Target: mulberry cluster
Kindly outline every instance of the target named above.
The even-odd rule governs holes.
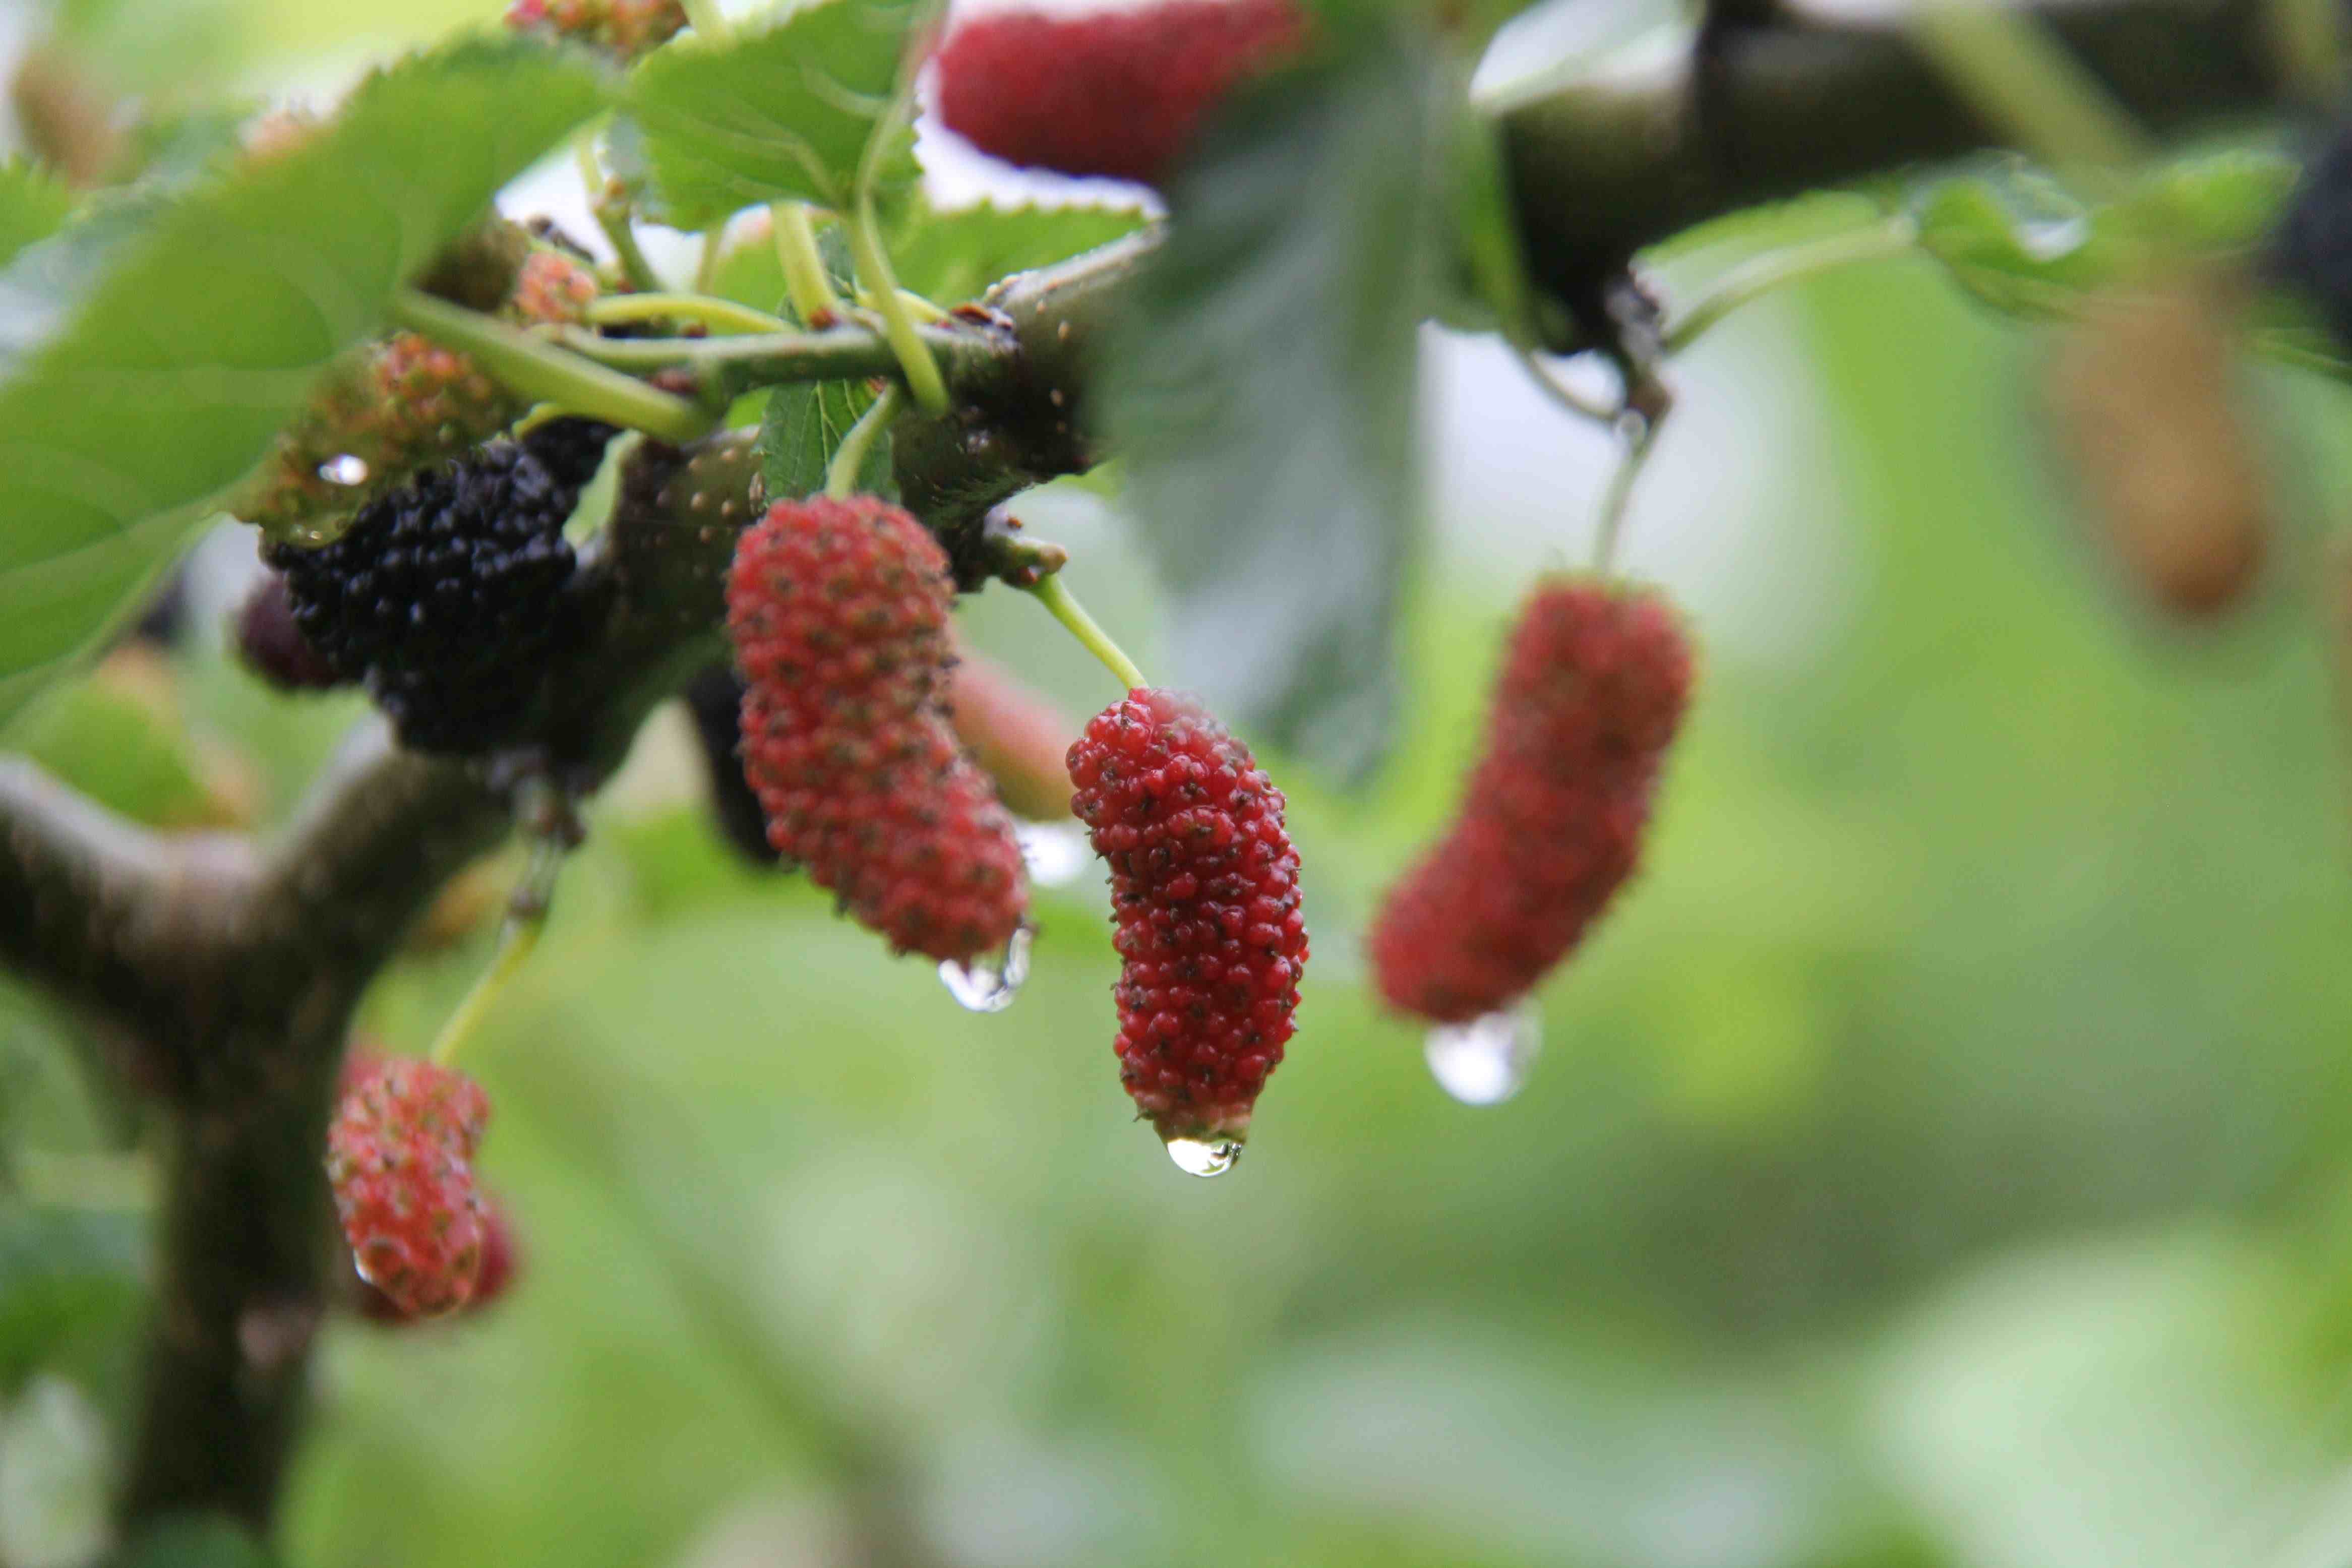
[[[341,1224],[359,1273],[405,1318],[433,1317],[464,1307],[479,1289],[490,1222],[470,1163],[487,1125],[490,1106],[481,1088],[462,1074],[417,1058],[388,1058],[362,1064],[353,1071],[329,1130],[327,1168]]]
[[[233,628],[233,641],[245,665],[271,685],[285,692],[331,689],[349,683],[310,644],[296,622],[288,581],[282,573],[271,572],[257,584],[236,614]]]
[[[739,540],[728,584],[729,623],[738,666],[748,684],[740,716],[744,771],[765,812],[770,842],[837,895],[844,909],[901,951],[963,963],[1005,945],[1025,916],[1026,889],[1012,824],[984,777],[959,750],[941,707],[949,654],[948,622],[953,592],[944,552],[907,511],[874,497],[779,502]]]
[[[576,563],[562,530],[577,498],[577,487],[558,483],[530,450],[499,440],[456,463],[427,470],[365,508],[343,537],[318,550],[274,547],[270,558],[285,572],[296,626],[331,668],[346,679],[362,680],[408,746],[423,751],[467,752],[510,739],[540,693],[546,665],[573,625],[565,594]]]
[[[1240,1140],[1248,1129],[1255,1101],[1294,1031],[1298,984],[1309,951],[1297,888],[1298,859],[1285,828],[1285,799],[1237,739],[1188,699],[1157,689],[1138,689],[1095,718],[1066,753],[1076,811],[1111,872],[1115,941],[1124,966],[1114,994],[1121,1023],[1116,1047],[1127,1091],[1166,1140]]]
[[[1159,183],[1189,150],[1205,117],[1235,82],[1297,53],[1306,42],[1308,22],[1295,0],[1163,0],[1142,8],[1071,16],[1032,11],[998,12],[977,16],[956,28],[938,58],[939,105],[943,122],[984,152],[1009,162],[1063,173]]]
[[[970,650],[959,651],[950,679],[948,698],[955,734],[980,768],[992,779],[1000,797],[1017,816],[1039,822],[1067,818],[1071,809],[1066,759],[1073,726],[1052,702],[996,661]]]
[[[1491,708],[1486,748],[1453,828],[1388,895],[1368,938],[1379,989],[1392,1006],[1432,1021],[1459,1024],[1510,1005],[1570,952],[1634,870],[1663,761],[1685,711],[1693,678],[1693,658],[1675,613],[1656,595],[1575,578],[1553,578],[1538,585],[1513,631]]]
[[[536,31],[602,47],[627,64],[682,31],[688,20],[681,0],[513,0],[506,14],[507,26],[520,31]]]

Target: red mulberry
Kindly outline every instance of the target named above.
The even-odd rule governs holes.
[[[406,1317],[431,1317],[457,1310],[472,1299],[479,1284],[489,1221],[469,1163],[487,1125],[490,1106],[480,1087],[462,1074],[416,1058],[390,1058],[355,1069],[329,1131],[327,1166],[341,1226],[359,1273]]]
[[[978,16],[956,28],[938,59],[939,104],[942,121],[984,152],[1009,162],[1075,175],[1102,175],[1156,184],[1190,148],[1205,116],[1234,83],[1297,52],[1305,41],[1307,21],[1294,0],[1165,0],[1143,8],[1071,16],[1017,10]]]
[[[1379,988],[1392,1006],[1433,1021],[1460,1024],[1512,1004],[1570,952],[1635,868],[1661,764],[1686,706],[1693,671],[1690,651],[1675,613],[1657,596],[1560,577],[1538,585],[1514,629],[1491,710],[1486,748],[1452,829],[1389,894],[1368,939]]]
[[[1157,689],[1138,689],[1095,718],[1066,754],[1076,811],[1111,872],[1115,941],[1124,966],[1114,994],[1121,1023],[1116,1045],[1123,1083],[1141,1111],[1171,1143],[1239,1142],[1248,1129],[1255,1100],[1294,1032],[1297,986],[1309,951],[1297,888],[1298,858],[1284,826],[1285,799],[1238,740],[1189,699]]]
[[[837,895],[844,909],[903,951],[962,963],[1003,948],[1025,917],[1026,889],[1012,824],[986,779],[959,750],[942,709],[953,592],[944,552],[907,511],[871,496],[781,502],[739,540],[729,583],[729,622],[738,665],[747,682],[740,722],[744,770],[767,816],[770,842]]]
[[[480,1265],[471,1294],[460,1310],[468,1317],[495,1304],[509,1290],[522,1265],[521,1248],[512,1222],[504,1207],[495,1199],[484,1197]],[[404,1325],[416,1321],[382,1290],[363,1278],[354,1279],[353,1304],[362,1317],[384,1325]]]

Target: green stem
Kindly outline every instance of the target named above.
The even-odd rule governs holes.
[[[436,1066],[450,1066],[502,991],[532,953],[543,929],[545,920],[509,917],[502,926],[498,949],[491,962],[442,1027],[431,1048],[430,1058]]]
[[[2145,162],[2152,150],[2148,139],[2128,112],[2037,21],[1998,5],[1965,0],[1931,0],[1908,13],[1910,38],[1935,68],[2006,136],[2051,165],[2085,175],[2126,171]]]
[[[653,291],[661,286],[658,277],[635,236],[628,203],[617,195],[595,153],[596,128],[593,127],[581,132],[574,142],[574,153],[593,216],[612,245],[633,290]]]
[[[951,311],[913,291],[901,287],[896,289],[898,300],[920,325],[935,325],[951,319]],[[878,310],[880,302],[868,292],[861,291],[861,303]]]
[[[883,319],[885,334],[900,363],[901,372],[919,408],[935,417],[946,413],[950,405],[944,380],[919,331],[913,311],[900,293],[886,248],[881,242],[873,196],[884,152],[910,121],[918,74],[916,59],[903,63],[898,86],[888,108],[868,135],[857,169],[851,211],[845,216],[853,262],[857,278]]]
[[[1027,589],[1091,653],[1108,668],[1129,691],[1149,686],[1148,680],[1137,666],[1071,595],[1058,574],[1046,576]]]
[[[634,322],[656,320],[676,320],[747,333],[787,332],[793,326],[781,318],[737,302],[706,294],[648,292],[603,296],[586,306],[586,319],[593,323]]]
[[[1660,342],[1669,354],[1685,349],[1717,323],[1743,306],[1796,282],[1847,266],[1900,257],[1911,252],[1916,242],[1916,228],[1908,219],[1899,217],[1856,231],[1836,235],[1767,255],[1733,268],[1666,327]]]
[[[575,413],[642,430],[677,445],[697,440],[718,427],[720,416],[490,318],[415,290],[402,290],[393,298],[391,315],[398,324],[469,354],[499,381],[523,395],[560,404]]]
[[[576,356],[625,371],[646,373],[675,367],[693,368],[707,384],[733,395],[782,383],[894,375],[902,366],[887,338],[861,324],[847,323],[819,331],[774,333],[690,339],[610,339],[577,329],[561,329],[555,340]],[[982,374],[991,363],[1003,363],[1009,353],[1000,341],[953,327],[918,329],[931,353],[959,374]]]
[[[698,253],[693,285],[695,292],[708,296],[712,289],[722,254],[726,226],[723,222],[704,231]]]
[[[543,833],[532,837],[529,866],[510,895],[508,910],[491,962],[445,1023],[429,1051],[430,1059],[438,1066],[450,1066],[494,1003],[534,952],[548,919],[554,886],[570,845],[562,837]]]
[[[904,399],[901,388],[895,384],[887,386],[844,436],[828,466],[825,494],[835,499],[845,498],[856,491],[859,475],[873,444],[897,417]]]
[[[1654,446],[1661,418],[1655,421],[1630,414],[1621,416],[1621,427],[1626,431],[1623,448],[1602,496],[1596,530],[1593,571],[1601,576],[1612,575],[1633,486]]]
[[[1566,384],[1532,348],[1515,345],[1517,356],[1530,379],[1552,401],[1570,414],[1601,424],[1611,424],[1617,416],[1614,412],[1601,404],[1589,399]]]
[[[883,323],[884,333],[916,403],[927,415],[944,415],[950,405],[944,379],[911,311],[900,295],[886,252],[879,242],[877,226],[871,200],[862,196],[847,229],[853,259],[862,283],[872,293]]]
[[[807,204],[782,200],[771,206],[773,237],[792,308],[803,324],[814,326],[838,319],[842,307],[824,261]]]

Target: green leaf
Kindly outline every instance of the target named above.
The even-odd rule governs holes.
[[[274,1559],[238,1522],[225,1516],[190,1513],[165,1517],[146,1528],[129,1549],[116,1555],[110,1568],[269,1568]]]
[[[482,211],[493,194],[600,106],[602,79],[587,58],[511,38],[467,43],[406,61],[365,83],[331,129],[308,144],[184,200],[106,277],[61,331],[0,385],[0,600],[13,611],[0,625],[0,721],[5,721],[129,605],[222,493],[257,461],[323,367],[383,328],[388,298]]]
[[[1433,139],[1441,133],[1442,59],[1386,41],[1324,71],[1270,84],[1238,104],[1170,190],[1171,234],[1130,291],[1101,369],[1109,430],[1129,465],[1128,495],[1174,600],[1175,679],[1202,691],[1226,719],[1300,748],[1345,773],[1368,768],[1384,747],[1392,696],[1391,642],[1399,579],[1416,508],[1414,461],[1418,333],[1434,268]]]
[[[143,1218],[132,1214],[42,1206],[0,1206],[0,1391],[15,1390],[33,1370],[47,1363],[62,1341],[108,1323],[127,1321],[142,1302],[147,1243]]]
[[[829,464],[843,437],[875,400],[863,384],[835,381],[783,384],[772,388],[759,439],[767,495],[773,500],[798,499],[824,489]],[[898,492],[892,468],[892,444],[887,431],[870,447],[860,468],[856,488],[862,492],[896,500]]]
[[[37,165],[17,159],[0,164],[0,265],[14,259],[26,247],[45,238],[63,227],[72,209],[72,194],[62,183]]]
[[[1048,267],[1109,243],[1142,226],[1148,218],[1139,209],[1086,205],[1059,206],[1003,205],[984,202],[975,206],[940,210],[918,202],[905,231],[893,246],[893,261],[902,286],[940,302],[974,299],[991,285],[1013,273]]]
[[[2095,209],[2082,208],[2043,179],[2011,166],[1937,184],[1920,198],[1916,209],[1921,248],[1945,264],[1958,285],[1993,309],[2027,317],[2071,314],[2088,293],[2128,280],[2153,242],[2176,252],[2210,256],[2242,255],[2263,245],[2294,189],[2297,166],[2282,153],[2234,148],[2176,160],[2148,172],[2125,196]]]
[[[716,43],[689,35],[654,53],[634,73],[627,90],[651,184],[649,211],[662,221],[684,228],[705,228],[744,208],[787,197],[844,206],[867,140],[889,105],[918,7],[908,0],[826,0],[801,7],[765,30],[740,32]],[[915,175],[910,130],[890,153],[883,174],[895,185]]]

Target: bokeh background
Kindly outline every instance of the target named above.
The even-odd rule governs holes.
[[[1707,659],[1639,885],[1540,998],[1545,1052],[1516,1100],[1475,1110],[1432,1084],[1419,1034],[1377,1009],[1356,942],[1376,894],[1444,820],[1475,737],[1496,639],[1529,573],[1583,557],[1608,443],[1567,423],[1490,343],[1429,334],[1428,538],[1411,596],[1405,732],[1387,767],[1353,795],[1266,756],[1290,794],[1314,945],[1298,1034],[1236,1173],[1205,1184],[1172,1169],[1117,1084],[1105,900],[1090,871],[1041,894],[1035,971],[1010,1012],[974,1016],[793,879],[740,869],[704,825],[697,762],[674,713],[651,726],[564,879],[550,938],[468,1054],[499,1106],[482,1169],[522,1231],[526,1273],[494,1311],[445,1329],[330,1328],[280,1544],[298,1565],[1179,1565],[1385,1568],[2340,1568],[2352,1554],[2352,824],[2322,554],[2352,465],[2344,395],[2291,374],[2251,372],[2290,529],[2256,602],[2232,625],[2191,637],[2159,625],[2104,570],[2042,443],[2040,337],[1975,310],[1921,263],[1848,271],[1745,311],[1678,367],[1682,405],[1635,499],[1625,563],[1690,606]],[[88,1094],[66,1019],[0,984],[0,1564],[66,1568],[98,1548],[134,1345],[150,1128]],[[236,537],[207,546],[182,647],[116,658],[7,739],[120,810],[170,826],[282,817],[358,706],[274,698],[223,658],[216,626],[251,550]],[[125,90],[327,96],[371,57],[489,14],[477,0],[76,0],[64,31]],[[1035,531],[1070,542],[1083,595],[1153,668],[1156,593],[1107,487],[1066,483],[1023,508]],[[996,589],[966,606],[972,636],[1082,717],[1115,693],[1042,614]],[[484,929],[401,963],[366,1005],[366,1029],[393,1048],[420,1049],[485,955]],[[1670,294],[1771,242],[1842,220],[1818,200],[1697,237],[1659,268]],[[1573,0],[1528,22],[1505,47],[1558,55],[1642,20]],[[2,7],[14,52],[54,36],[56,14]],[[32,1241],[64,1234],[84,1263],[60,1275]],[[976,175],[934,141],[942,187]],[[554,175],[516,200],[562,207]]]

